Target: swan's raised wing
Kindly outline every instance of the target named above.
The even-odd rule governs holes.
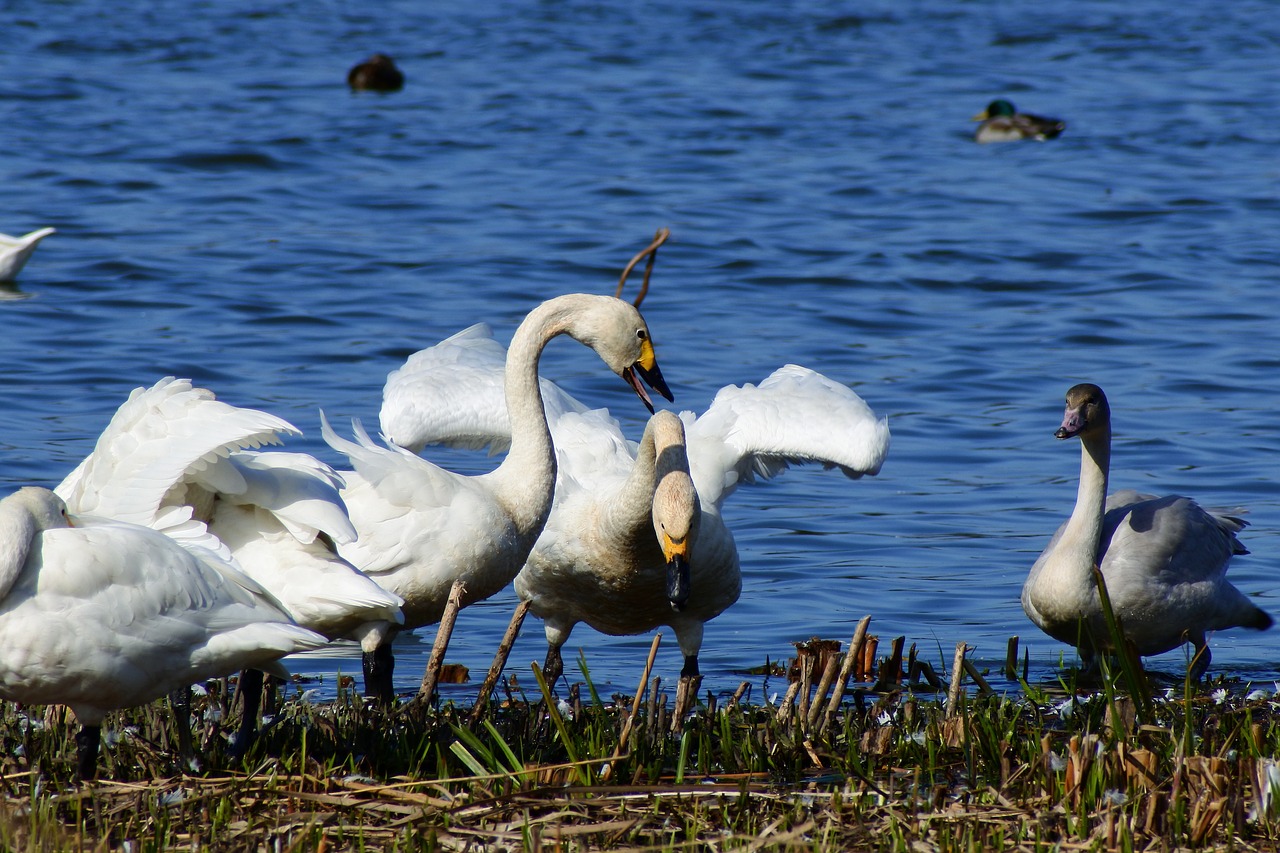
[[[511,430],[504,395],[505,347],[493,338],[492,329],[481,322],[409,357],[403,366],[389,374],[384,389],[380,420],[381,431],[390,443],[418,452],[426,445],[435,444],[471,449],[489,448],[491,453],[503,452],[509,447]],[[539,380],[549,421],[553,422],[561,413],[586,411],[586,407],[549,380]]]
[[[809,369],[795,365],[784,365],[757,386],[749,384],[722,388],[701,418],[684,411],[691,471],[701,500],[718,505],[742,483],[775,476],[792,464],[815,463],[838,468],[850,478],[877,474],[891,444],[887,419],[877,417],[865,401],[851,389]]]
[[[236,467],[216,464],[235,450],[280,442],[280,434],[301,434],[289,422],[264,412],[232,406],[217,400],[211,391],[193,387],[189,380],[166,377],[151,387],[135,389],[101,434],[92,452],[55,490],[72,511],[158,528],[168,493],[190,475],[203,472],[215,491],[241,492],[246,486]]]

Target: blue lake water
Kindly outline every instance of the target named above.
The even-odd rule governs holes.
[[[702,411],[721,385],[757,382],[783,363],[798,362],[853,386],[892,424],[893,449],[880,477],[854,482],[815,468],[733,495],[724,512],[737,537],[745,575],[741,602],[709,625],[701,657],[707,690],[733,690],[747,668],[795,653],[790,643],[817,635],[846,641],[864,613],[883,642],[902,634],[938,665],[964,640],[983,663],[1001,663],[1011,634],[1030,649],[1033,678],[1049,678],[1068,649],[1040,634],[1022,614],[1018,594],[1027,569],[1074,502],[1079,446],[1054,441],[1066,387],[1093,380],[1109,392],[1116,429],[1112,486],[1189,494],[1207,505],[1249,508],[1248,555],[1233,561],[1234,582],[1280,615],[1280,449],[1276,412],[1280,394],[1280,18],[1266,1],[1215,8],[1085,2],[1054,9],[1035,2],[791,3],[153,3],[139,9],[95,1],[0,6],[0,232],[56,226],[0,306],[0,490],[58,482],[85,454],[127,392],[169,374],[190,377],[228,401],[288,417],[308,434],[290,446],[342,463],[319,439],[318,412],[375,423],[383,379],[407,354],[482,319],[504,339],[533,304],[564,291],[612,292],[620,268],[662,225],[671,228],[644,308],[678,407]],[[554,342],[542,370],[588,404],[610,407],[638,439],[644,410],[584,347]],[[976,146],[968,117],[998,96],[1069,123],[1055,142]],[[581,647],[599,684],[631,690],[651,638],[606,638],[580,626],[566,649],[568,670]],[[1213,639],[1215,670],[1266,683],[1280,676],[1280,633],[1223,632]],[[510,592],[463,612],[448,657],[483,674],[514,604]],[[400,93],[349,93],[346,69],[377,49],[395,57],[408,79]],[[414,689],[434,631],[399,640],[397,686]],[[340,647],[293,662],[311,673],[359,672],[354,648]],[[545,652],[538,623],[528,622],[511,661],[518,674]],[[673,682],[681,662],[669,631],[656,671]],[[492,463],[475,455],[438,457],[470,473]],[[1157,658],[1156,669],[1178,673],[1183,656]]]

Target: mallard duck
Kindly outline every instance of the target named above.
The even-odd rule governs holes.
[[[1159,497],[1126,490],[1107,495],[1111,437],[1110,408],[1101,387],[1085,383],[1068,389],[1063,423],[1054,435],[1059,439],[1080,438],[1082,452],[1077,504],[1032,568],[1022,593],[1023,608],[1032,621],[1053,638],[1076,646],[1090,666],[1098,650],[1111,647],[1093,567],[1101,570],[1115,615],[1139,655],[1156,655],[1191,642],[1196,650],[1191,676],[1198,679],[1207,669],[1211,658],[1206,643],[1207,632],[1235,627],[1263,630],[1274,624],[1272,618],[1226,579],[1227,564],[1233,555],[1248,553],[1236,537],[1246,522],[1228,514],[1206,511],[1191,499],[1174,495]]]
[[[973,120],[982,122],[974,134],[975,142],[984,143],[1029,140],[1042,141],[1055,138],[1061,134],[1066,126],[1065,122],[1054,118],[1048,118],[1026,113],[1018,113],[1011,101],[1000,99],[990,103],[984,111],[974,116]]]
[[[14,280],[42,239],[56,232],[54,228],[46,227],[17,238],[0,233],[0,283]]]
[[[387,91],[396,91],[402,88],[404,81],[404,75],[397,67],[391,57],[377,53],[350,69],[347,80],[350,88],[354,90]]]

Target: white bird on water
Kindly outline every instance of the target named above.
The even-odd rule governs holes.
[[[1110,406],[1101,388],[1087,382],[1068,389],[1063,422],[1055,434],[1058,439],[1081,438],[1080,479],[1075,507],[1033,566],[1022,591],[1022,607],[1034,623],[1053,638],[1077,647],[1086,663],[1091,665],[1099,651],[1112,648],[1093,568],[1099,567],[1112,607],[1126,638],[1141,656],[1160,654],[1191,641],[1195,649],[1191,673],[1197,680],[1206,672],[1210,661],[1206,632],[1234,627],[1268,629],[1274,621],[1224,577],[1232,555],[1248,553],[1235,536],[1247,522],[1223,513],[1206,511],[1189,498],[1174,495],[1161,497],[1124,490],[1107,497],[1111,443]]]
[[[546,301],[528,314],[515,333],[503,367],[504,406],[510,425],[510,453],[494,471],[469,478],[444,469],[399,448],[380,447],[357,428],[357,442],[341,439],[324,423],[324,436],[333,448],[348,455],[356,471],[342,474],[348,483],[342,494],[360,538],[353,543],[339,544],[340,553],[381,585],[403,598],[406,629],[439,622],[454,580],[465,581],[464,605],[482,600],[505,588],[521,569],[551,510],[557,465],[538,380],[538,363],[543,348],[556,336],[566,334],[593,349],[612,370],[624,378],[652,411],[652,404],[639,379],[670,400],[644,319],[633,306],[617,298],[571,293]],[[392,681],[391,625],[368,626],[385,637],[375,655],[366,654],[366,692],[388,702],[393,698]]]
[[[611,635],[644,633],[662,625],[672,626],[685,659],[681,679],[696,678],[705,623],[737,601],[741,586],[738,550],[721,512],[724,501],[742,483],[778,475],[791,463],[814,462],[841,469],[851,479],[878,472],[889,449],[889,428],[854,391],[809,369],[787,364],[758,385],[723,387],[705,414],[682,413],[683,435],[651,419],[640,445],[626,440],[617,421],[604,410],[590,411],[557,387],[545,396],[558,404],[550,419],[560,465],[552,515],[516,581],[516,591],[544,621],[549,648],[545,669],[551,677],[562,671],[560,650],[578,621]],[[388,377],[381,414],[382,431],[393,442],[418,452],[427,444],[503,449],[509,431],[495,391],[504,353],[485,324],[478,324],[431,348],[416,353]],[[697,521],[655,497],[664,472],[682,467],[691,474],[700,509]],[[681,512],[695,529],[681,566],[672,563],[673,550],[659,528]],[[684,583],[673,572],[687,573]]]
[[[76,738],[79,776],[85,780],[95,777],[101,725],[108,711],[147,703],[185,685],[250,667],[282,672],[276,661],[284,655],[321,646],[325,637],[295,625],[267,592],[225,560],[197,546],[184,547],[157,531],[128,523],[68,515],[64,502],[48,489],[26,487],[0,501],[0,697],[28,704],[69,704],[82,727]]]
[[[19,237],[13,237],[0,233],[0,282],[13,281],[31,256],[41,240],[57,231],[51,227],[46,227]]]
[[[93,452],[55,489],[73,511],[118,519],[161,530],[177,539],[224,553],[272,595],[295,622],[329,638],[361,638],[358,631],[369,621],[401,622],[400,599],[377,585],[336,554],[336,543],[352,541],[356,536],[339,493],[341,478],[327,465],[305,453],[249,450],[299,432],[285,420],[261,411],[229,405],[187,380],[167,377],[149,388],[135,389],[98,438]],[[254,735],[262,673],[250,672],[240,681],[245,700],[245,720],[234,748],[242,753]]]

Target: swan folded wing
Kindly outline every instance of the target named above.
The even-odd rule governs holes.
[[[723,387],[702,417],[682,412],[688,439],[691,470],[700,496],[718,505],[741,483],[776,476],[792,464],[815,463],[838,468],[850,478],[878,474],[891,442],[887,419],[879,418],[857,393],[819,373],[796,365],[784,365],[757,386],[751,385]]]
[[[212,392],[192,386],[189,380],[166,377],[149,388],[135,389],[113,417],[91,453],[55,490],[72,511],[104,516],[150,525],[170,490],[190,475],[215,469],[207,477],[224,477],[213,484],[220,490],[234,491],[243,486],[236,471],[215,464],[234,450],[279,442],[279,434],[299,434],[298,430],[284,420],[261,411],[236,407],[217,401]]]
[[[299,541],[310,544],[322,532],[337,542],[346,543],[357,537],[339,492],[344,480],[331,467],[307,454],[292,452],[237,451],[216,466],[235,468],[243,484],[239,492],[219,492],[223,500],[236,505],[256,507],[268,511]],[[197,477],[195,483],[211,488],[203,479]]]
[[[410,355],[403,366],[389,374],[384,387],[379,429],[389,442],[419,453],[426,445],[440,445],[465,449],[488,449],[491,455],[506,451],[510,444],[511,428],[505,401],[504,379],[506,348],[494,339],[490,327],[482,322],[460,332],[438,344]],[[549,422],[566,412],[586,411],[586,407],[546,378],[539,381]]]
[[[266,511],[255,507],[229,507],[219,513],[219,534],[232,548],[241,565],[253,567],[254,579],[269,591],[298,623],[331,637],[343,636],[357,625],[372,620],[402,623],[401,598],[386,591],[332,551],[323,540],[304,542],[295,537]]]
[[[1109,579],[1114,572],[1124,577],[1150,577],[1166,587],[1218,580],[1225,575],[1230,558],[1242,548],[1234,533],[1244,525],[1240,519],[1212,514],[1201,508],[1193,499],[1175,495],[1156,497],[1126,491],[1109,497],[1107,513],[1104,518],[1102,568]]]

